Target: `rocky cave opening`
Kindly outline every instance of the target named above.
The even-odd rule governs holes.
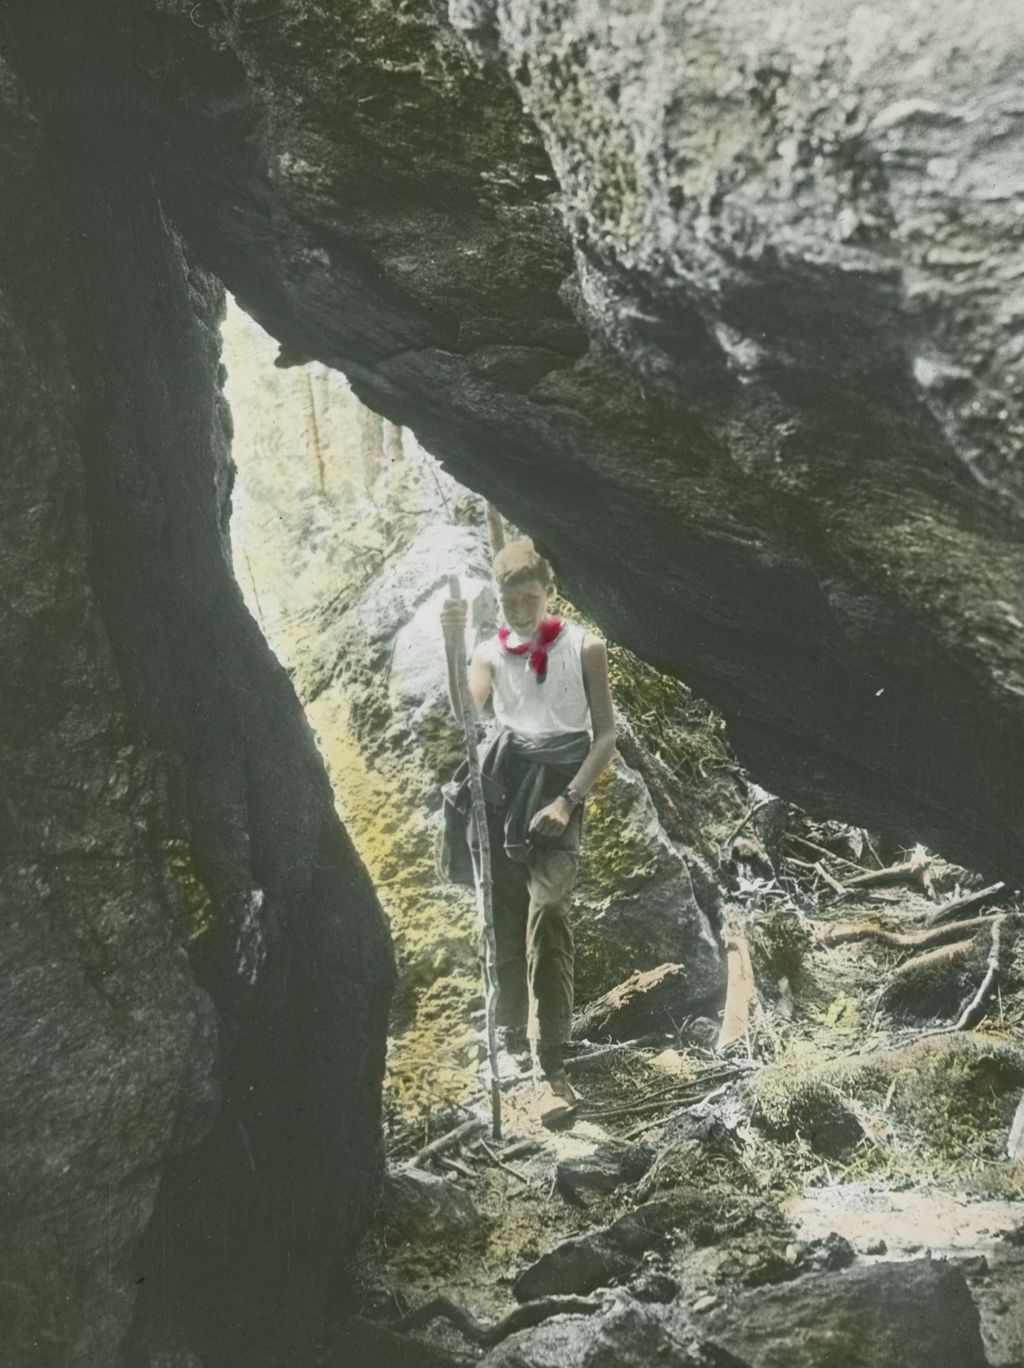
[[[1010,1365],[1023,1359],[1019,1267],[1020,1088],[1021,664],[1020,7],[973,7],[970,51],[958,0],[892,17],[885,5],[783,6],[770,24],[735,0],[628,7],[579,2],[164,0],[13,0],[0,11],[0,680],[1,1120],[0,1345],[12,1368],[289,1368],[445,1363],[793,1363]],[[431,875],[427,794],[454,756],[451,726],[429,703],[436,638],[424,585],[458,556],[485,607],[486,543],[477,492],[554,551],[566,599],[615,643],[622,760],[594,808],[594,858],[581,888],[582,1036],[610,1040],[647,1004],[655,1040],[578,1063],[595,1108],[575,1152],[549,1144],[489,1156],[476,1132],[424,1159],[423,1142],[461,1119],[476,1078],[472,909],[446,895],[443,936],[423,884]],[[298,396],[293,440],[265,427],[241,556],[231,557],[232,431],[276,394],[265,359],[245,398],[225,400],[224,288],[277,340],[274,374]],[[731,956],[749,967],[748,1028],[735,1055],[706,1053]],[[877,1183],[902,1233],[883,1254],[870,1199],[849,1214],[836,1189]],[[691,1015],[668,964],[705,981]],[[654,975],[615,996],[642,946]],[[759,806],[746,773],[786,800]]]

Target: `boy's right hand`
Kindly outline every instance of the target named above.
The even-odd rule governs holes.
[[[468,603],[464,600],[446,599],[442,607],[440,616],[442,628],[445,636],[456,639],[465,633],[468,617]]]

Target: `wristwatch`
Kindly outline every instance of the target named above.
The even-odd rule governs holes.
[[[560,796],[565,799],[573,810],[583,805],[585,800],[584,795],[578,792],[570,785],[565,788]]]

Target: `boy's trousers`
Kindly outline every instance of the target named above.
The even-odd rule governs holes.
[[[574,947],[569,915],[578,862],[577,852],[534,847],[525,863],[509,859],[499,841],[492,844],[492,894],[497,951],[496,968],[498,984],[496,1023],[506,1027],[527,1027],[528,1038],[543,1045],[563,1043],[569,1040],[572,1024]]]

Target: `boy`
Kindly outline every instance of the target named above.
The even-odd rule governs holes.
[[[498,728],[481,763],[487,789],[497,961],[496,1019],[507,1051],[514,1055],[532,1051],[536,1073],[565,1106],[574,1107],[577,1101],[565,1072],[562,1052],[571,1032],[573,999],[573,944],[569,915],[582,832],[584,798],[609,762],[616,744],[605,642],[548,613],[554,583],[551,567],[526,537],[512,541],[494,557],[493,570],[505,626],[474,650],[468,669],[469,693],[477,716],[490,698]],[[448,599],[440,613],[444,633],[457,636],[466,630],[466,602]],[[454,702],[459,684],[450,671],[449,692]]]

